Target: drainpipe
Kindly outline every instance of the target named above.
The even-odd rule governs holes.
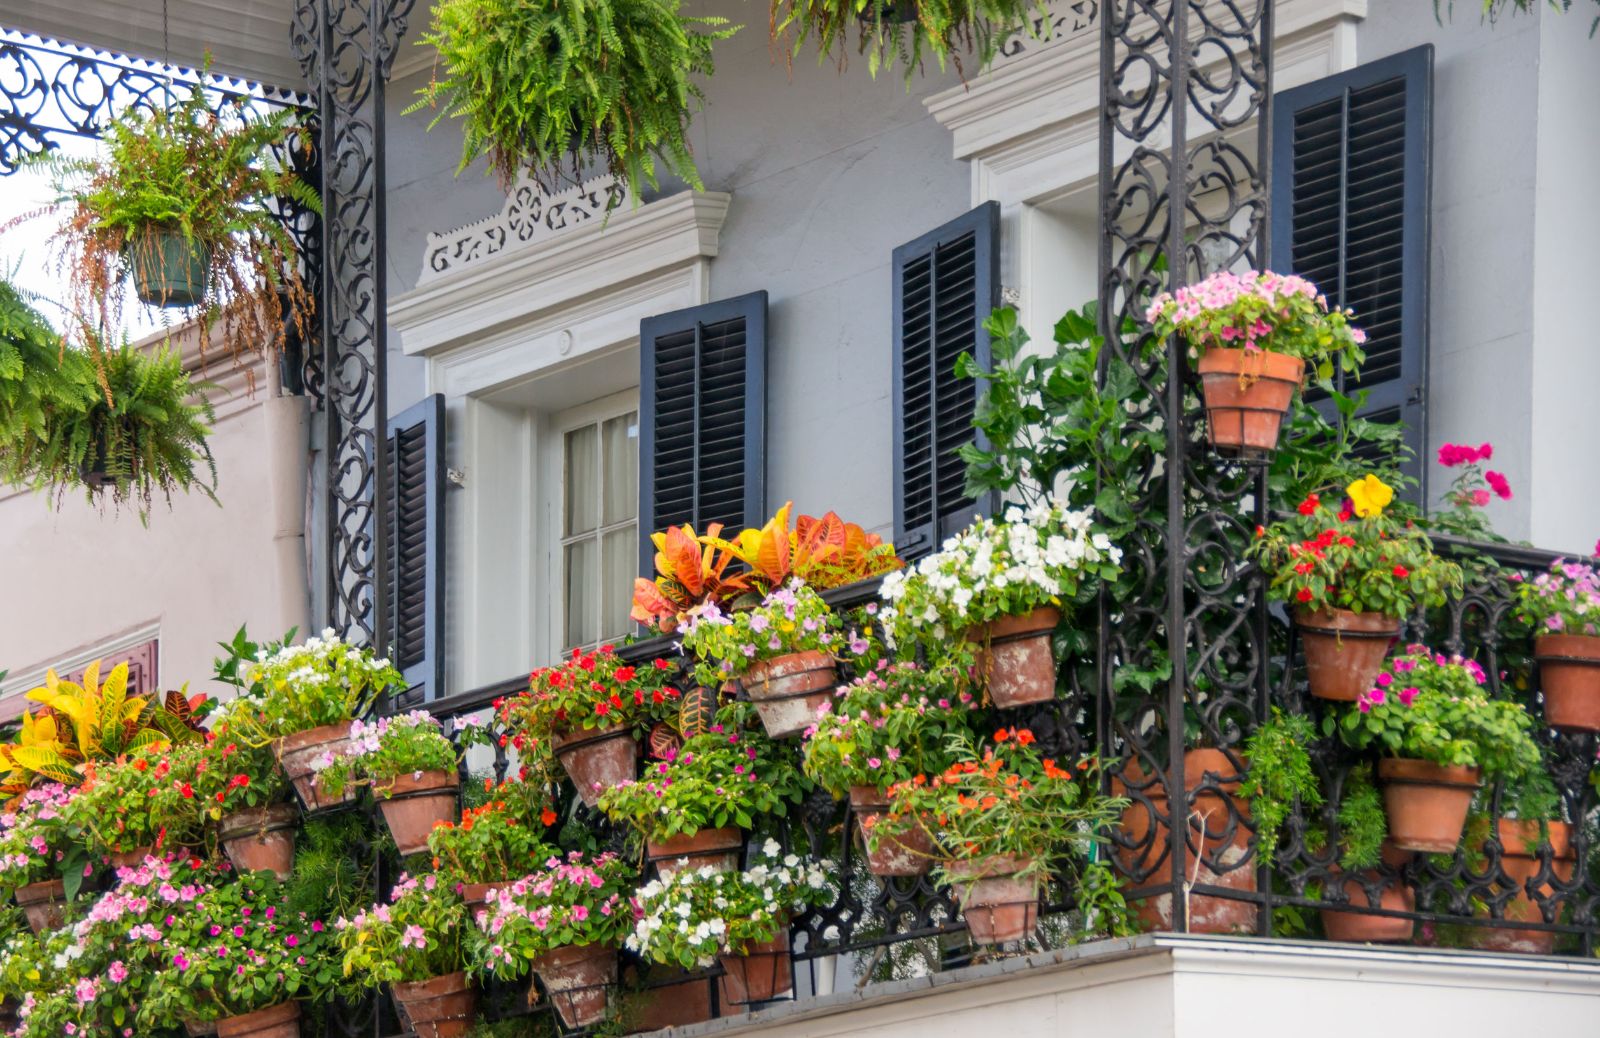
[[[274,640],[293,626],[301,639],[312,633],[305,529],[310,426],[309,398],[302,395],[283,395],[277,378],[267,377],[268,398],[261,402],[267,447],[266,470],[272,525],[272,564],[276,594],[277,626],[264,634]]]

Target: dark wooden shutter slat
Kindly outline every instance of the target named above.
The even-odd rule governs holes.
[[[1430,185],[1432,47],[1420,47],[1276,95],[1273,101],[1274,133],[1271,266],[1315,280],[1333,304],[1350,307],[1367,335],[1367,362],[1358,376],[1335,379],[1341,392],[1369,391],[1363,417],[1404,421],[1408,442],[1416,453],[1409,471],[1418,481],[1418,499],[1425,499],[1428,292],[1427,285]]]
[[[978,512],[993,511],[994,500],[975,501],[965,495],[965,464],[958,455],[960,446],[977,440],[972,424],[977,400],[977,384],[955,377],[954,368],[960,353],[971,352],[982,366],[989,364],[989,344],[981,326],[998,303],[999,287],[998,253],[999,206],[991,202],[895,250],[892,267],[894,306],[894,414],[895,540],[902,556],[913,558],[929,551]]]
[[[443,646],[445,431],[444,395],[435,393],[387,421],[387,462],[390,493],[388,555],[381,573],[386,581],[392,621],[389,652],[409,688],[394,706],[402,709],[443,695],[444,650]]]
[[[641,416],[640,491],[641,573],[651,574],[654,549],[648,535],[671,525],[692,524],[698,533],[715,521],[735,531],[764,520],[766,292],[757,293],[646,319],[641,325]]]

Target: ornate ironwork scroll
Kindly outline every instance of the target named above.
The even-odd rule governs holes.
[[[1126,326],[1145,327],[1143,311],[1153,296],[1221,269],[1259,265],[1264,257],[1268,191],[1266,172],[1271,39],[1271,0],[1113,0],[1102,5],[1101,252],[1100,324],[1113,348],[1137,371],[1148,402],[1128,420],[1164,434],[1167,449],[1138,487],[1144,508],[1127,557],[1142,577],[1138,596],[1103,603],[1098,733],[1117,789],[1135,801],[1114,855],[1145,902],[1147,924],[1189,930],[1192,917],[1235,911],[1223,898],[1255,897],[1248,824],[1227,792],[1242,766],[1237,750],[1246,729],[1264,711],[1267,688],[1266,614],[1254,575],[1242,565],[1241,551],[1255,522],[1264,487],[1260,475],[1208,453],[1197,431],[1193,380],[1180,344],[1112,333]],[[1171,675],[1154,685],[1118,681],[1123,670]],[[1257,926],[1248,904],[1222,927]],[[1185,755],[1196,745],[1215,752]]]
[[[329,624],[347,637],[384,649],[387,607],[382,582],[374,578],[386,552],[387,532],[381,514],[388,493],[383,430],[386,413],[385,314],[384,85],[414,0],[304,0],[297,7],[292,32],[292,49],[315,93],[322,117],[323,285],[321,317],[327,448],[327,589]]]

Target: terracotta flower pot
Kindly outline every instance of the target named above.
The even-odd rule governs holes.
[[[742,675],[743,687],[756,707],[768,736],[775,739],[797,736],[816,720],[819,709],[831,700],[838,681],[836,663],[830,655],[820,650],[788,654],[752,664]]]
[[[1600,732],[1600,637],[1584,635],[1556,634],[1536,637],[1534,645],[1546,721],[1549,726],[1567,732]]]
[[[396,982],[391,987],[391,992],[401,1016],[418,1038],[459,1038],[470,1029],[475,1020],[476,994],[462,970],[418,982]]]
[[[1295,619],[1305,657],[1308,683],[1312,695],[1327,700],[1352,702],[1371,689],[1382,671],[1389,648],[1399,635],[1399,620],[1377,613],[1357,612],[1343,609],[1296,610]]]
[[[1025,940],[1036,929],[1039,903],[1040,879],[1037,873],[1024,877],[1017,876],[1031,863],[1014,855],[995,855],[990,857],[950,863],[945,867],[950,880],[957,890],[968,930],[974,942],[984,945],[1010,944]]]
[[[1051,636],[1060,620],[1059,610],[1046,605],[1023,615],[1003,617],[990,623],[969,629],[964,637],[978,645],[977,667],[990,698],[997,708],[1004,709],[1052,700],[1056,693],[1056,671]]]
[[[1197,884],[1250,893],[1256,892],[1256,869],[1249,857],[1251,833],[1244,823],[1250,818],[1247,803],[1238,795],[1240,770],[1221,749],[1193,749],[1184,754],[1184,784],[1190,794],[1185,875]],[[1135,760],[1125,768],[1126,781],[1121,776],[1112,779],[1112,794],[1128,796],[1133,800],[1124,811],[1115,856],[1129,887],[1164,884],[1171,880],[1170,834],[1168,796],[1160,780],[1142,791],[1148,806],[1129,791],[1146,783],[1143,770]],[[1253,933],[1257,927],[1257,907],[1251,901],[1194,893],[1187,903],[1187,932],[1210,934]],[[1172,930],[1174,923],[1172,893],[1165,892],[1136,900],[1136,914],[1146,930]],[[1217,781],[1203,792],[1195,793],[1209,773]]]
[[[350,723],[343,722],[311,729],[281,738],[273,744],[274,753],[307,812],[311,812],[340,805],[354,800],[357,794],[356,786],[347,785],[342,794],[336,797],[323,793],[313,770],[313,763],[326,753],[341,754],[348,748]]]
[[[569,1028],[587,1027],[599,1022],[606,1016],[608,988],[615,985],[618,974],[617,949],[604,945],[584,945],[558,948],[535,959],[533,966],[562,1022]]]
[[[1386,911],[1415,912],[1415,889],[1397,878],[1385,882],[1377,869],[1349,875],[1341,884],[1336,877],[1332,882],[1341,887],[1350,905],[1344,909],[1322,908],[1320,914],[1325,937],[1331,941],[1354,943],[1402,942],[1411,940],[1414,928],[1413,919],[1374,914],[1373,907]],[[1385,840],[1381,853],[1384,863],[1395,869],[1402,867],[1412,855]],[[1378,903],[1374,907],[1366,889],[1368,884],[1385,883],[1380,888]]]
[[[217,1038],[300,1038],[300,1008],[298,1003],[292,1001],[242,1015],[223,1018],[217,1021]]]
[[[132,270],[136,294],[142,303],[160,307],[186,307],[198,305],[205,300],[210,251],[205,244],[187,239],[180,230],[170,227],[150,226],[130,234],[126,248]]]
[[[271,871],[281,880],[287,879],[292,869],[296,840],[297,812],[291,803],[236,811],[220,819],[219,839],[231,864],[238,872]]]
[[[152,845],[146,845],[130,850],[108,854],[110,864],[113,869],[124,868],[138,868],[153,851]]]
[[[1268,350],[1209,349],[1201,355],[1197,369],[1201,380],[1209,442],[1219,453],[1246,458],[1269,457],[1278,445],[1281,424],[1305,375],[1304,360]]]
[[[1538,855],[1543,840],[1538,821],[1502,818],[1497,820],[1498,839],[1502,846],[1501,869],[1518,893],[1504,904],[1502,919],[1544,924],[1543,902],[1528,896],[1528,884],[1540,876],[1542,865]],[[1475,947],[1494,951],[1548,955],[1553,954],[1557,934],[1543,929],[1473,927],[1469,940]],[[1553,896],[1554,888],[1548,881],[1551,877],[1563,884],[1571,882],[1577,857],[1571,843],[1571,828],[1566,822],[1548,822],[1548,840],[1551,850],[1550,871],[1536,888],[1543,899]]]
[[[24,912],[30,927],[37,936],[58,929],[64,924],[66,904],[65,888],[62,880],[55,879],[26,884],[15,891],[15,899]]]
[[[1475,767],[1442,766],[1415,759],[1381,758],[1376,771],[1382,787],[1391,841],[1400,849],[1430,853],[1446,853],[1454,851],[1458,845],[1473,796],[1479,786],[1480,770]]]
[[[700,830],[691,835],[678,835],[659,841],[646,841],[646,861],[653,864],[662,879],[669,879],[681,869],[697,869],[708,865],[720,873],[737,869],[744,838],[742,830],[730,827]]]
[[[409,856],[426,850],[429,835],[438,824],[452,822],[456,819],[458,810],[457,795],[459,780],[457,772],[438,770],[400,775],[389,783],[375,787],[381,810],[401,855]]]
[[[872,786],[851,786],[849,797],[869,872],[879,877],[907,877],[924,875],[929,869],[933,860],[932,840],[925,828],[919,826],[897,834],[880,836],[875,843],[870,836],[871,828],[887,814],[889,800],[884,792]]]
[[[712,1016],[711,979],[705,976],[673,982],[653,983],[635,996],[630,1004],[635,1008],[629,1019],[632,1033],[652,1032],[670,1027],[684,1027],[709,1020]],[[682,970],[674,972],[682,976]]]
[[[489,891],[498,890],[508,885],[510,880],[501,880],[496,882],[467,883],[461,884],[460,892],[461,896],[470,916],[475,918],[478,911],[486,908]]]
[[[730,1002],[736,1005],[745,1005],[773,1000],[792,991],[792,967],[789,934],[785,931],[775,936],[771,941],[747,945],[742,955],[720,955],[717,960],[725,972],[724,992]]]
[[[553,735],[552,740],[555,754],[571,779],[585,805],[594,809],[603,790],[637,779],[638,763],[638,746],[627,725],[617,725],[608,728],[587,730],[581,729],[571,733]]]
[[[218,1033],[217,1021],[183,1020],[184,1032],[191,1038],[207,1038]]]

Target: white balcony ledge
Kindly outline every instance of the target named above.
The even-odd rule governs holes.
[[[1283,1038],[1348,1038],[1352,1035],[1418,1034],[1471,1038],[1517,1034],[1591,1034],[1600,1004],[1600,962],[1254,938],[1148,935],[1105,941],[780,1005],[750,1014],[657,1033],[674,1038],[710,1038],[760,1032],[764,1038],[924,1038],[947,1035],[980,1038],[1058,1038],[1117,1035],[1133,1038]]]

